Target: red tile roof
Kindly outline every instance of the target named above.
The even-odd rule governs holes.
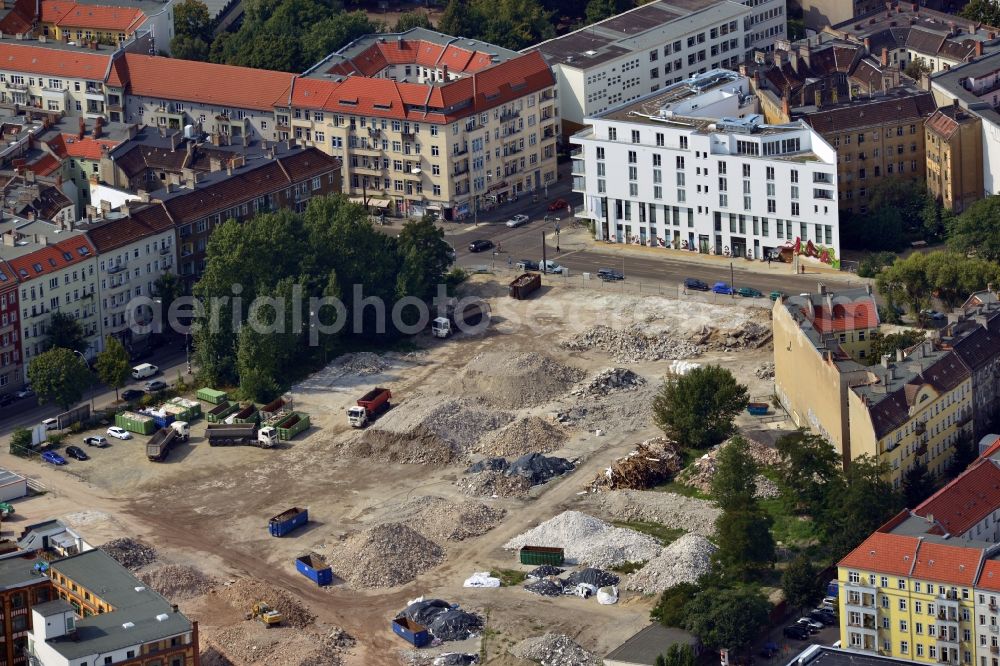
[[[173,229],[173,223],[163,209],[163,203],[151,205],[140,214],[136,214],[126,217],[107,221],[98,225],[89,226],[86,233],[92,243],[100,253],[109,252],[144,238]]]
[[[877,328],[879,323],[876,303],[870,296],[863,300],[846,303],[833,303],[832,311],[823,304],[814,305],[814,315],[813,326],[820,334]]]
[[[61,167],[61,161],[52,154],[46,153],[40,158],[26,167],[39,176],[46,176],[51,174]]]
[[[122,142],[118,140],[102,139],[95,139],[89,135],[85,135],[83,139],[79,139],[76,134],[62,133],[62,141],[67,156],[79,159],[99,160],[103,154],[102,147],[106,147],[111,150]]]
[[[65,267],[76,264],[96,256],[95,249],[85,235],[77,235],[72,238],[60,241],[51,245],[41,247],[37,250],[8,261],[9,265],[13,268],[20,281],[34,279]]]
[[[275,106],[287,106],[294,74],[234,66],[128,53],[123,57],[125,70],[114,69],[109,76],[109,84],[117,87],[127,80],[133,95],[214,105],[231,108],[273,111]]]
[[[111,53],[96,53],[92,51],[67,51],[28,45],[23,43],[6,42],[0,43],[0,69],[7,71],[41,74],[51,76],[99,81],[104,80],[111,61]]]
[[[342,63],[329,70],[344,74],[356,72],[367,77],[372,77],[389,65],[414,64],[428,68],[438,68],[445,67],[454,72],[477,72],[488,68],[493,64],[490,54],[478,51],[473,51],[451,44],[446,46],[423,40],[390,39],[383,41],[377,41],[346,63]]]
[[[75,4],[57,21],[57,25],[64,29],[77,28],[114,31],[130,34],[145,21],[145,14],[139,9],[132,7],[124,7]]]
[[[958,585],[972,585],[975,581],[983,554],[983,548],[966,547],[956,544],[931,543],[926,541],[920,544],[916,562],[911,574],[914,578]]]
[[[837,566],[900,576],[909,574],[914,564],[920,540],[916,537],[880,532],[875,532],[839,562]]]
[[[1000,592],[1000,561],[990,559],[985,561],[975,587],[981,589]]]
[[[982,458],[913,510],[915,514],[925,518],[933,517],[933,521],[940,524],[946,532],[954,536],[962,535],[1000,507],[1000,468],[991,460]]]
[[[75,2],[64,0],[41,0],[41,21],[44,23],[58,24],[60,20],[77,6]]]
[[[26,33],[30,31],[34,24],[35,0],[16,0],[12,9],[0,22],[0,31],[10,34]]]

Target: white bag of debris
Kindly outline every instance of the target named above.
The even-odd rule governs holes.
[[[619,598],[617,586],[608,586],[600,588],[597,592],[597,599],[599,604],[606,605],[612,605],[617,603]]]
[[[496,588],[500,587],[500,579],[490,576],[490,572],[477,572],[464,581],[463,587],[470,588]]]
[[[566,588],[564,593],[570,591],[577,596],[586,599],[597,594],[598,590],[596,586],[586,583],[579,583],[574,587]]]

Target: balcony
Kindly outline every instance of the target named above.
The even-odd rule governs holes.
[[[996,633],[1000,633],[1000,625],[993,624],[989,624],[991,625],[988,625],[989,629],[989,631],[996,634]]]
[[[499,118],[500,123],[507,122],[513,120],[517,118],[521,115],[520,111],[512,110],[505,110],[500,113]]]
[[[993,654],[1000,654],[1000,646],[993,645],[995,646],[990,646],[990,652]]]
[[[12,82],[7,83],[7,87],[12,90],[25,92],[28,90],[28,86],[24,83],[16,83],[12,81]]]
[[[579,177],[574,177],[573,182],[572,191],[579,193],[586,193],[586,183],[585,178]]]
[[[586,174],[585,162],[582,160],[572,160],[571,174],[575,176],[582,176]]]

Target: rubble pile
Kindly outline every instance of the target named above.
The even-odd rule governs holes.
[[[595,492],[603,490],[628,489],[644,490],[668,482],[681,468],[683,461],[679,449],[676,444],[662,437],[642,441],[636,448],[625,456],[614,460],[608,468],[598,473],[590,485],[590,489]]]
[[[315,617],[308,609],[292,596],[286,592],[258,579],[246,578],[241,578],[225,583],[218,589],[221,595],[232,607],[242,612],[249,612],[253,604],[264,601],[283,615],[283,626],[299,629],[307,627],[314,623]]]
[[[437,434],[422,426],[403,432],[395,432],[376,426],[356,433],[337,445],[340,454],[346,457],[370,459],[376,462],[399,464],[449,464],[456,458],[455,452],[449,444],[441,439]]]
[[[205,632],[205,642],[208,646],[201,658],[201,663],[207,666],[267,666],[278,663],[289,666],[339,666],[342,662],[342,654],[354,644],[354,640],[341,629],[335,627],[318,630],[298,630],[282,626],[269,628],[256,621],[249,621],[215,632]]]
[[[757,499],[773,499],[781,496],[781,490],[775,482],[763,475],[756,475],[755,480],[756,489],[754,496]]]
[[[112,540],[99,547],[103,550],[120,564],[131,571],[135,571],[154,562],[157,557],[155,549],[141,542],[127,537]]]
[[[573,402],[565,401],[560,403],[553,416],[556,422],[592,432],[597,429],[611,433],[629,433],[641,430],[651,423],[651,411],[649,406],[658,388],[649,384],[637,387],[633,392],[614,393],[604,396],[576,396]]]
[[[681,526],[688,532],[708,537],[714,536],[715,530],[715,523],[721,512],[714,502],[671,493],[630,490],[615,490],[591,494],[587,499],[593,506],[596,513],[609,519],[619,521],[639,521]]]
[[[705,493],[711,493],[711,485],[717,465],[717,458],[722,447],[727,446],[731,440],[727,440],[714,448],[690,464],[677,475],[676,480],[684,485],[694,488]],[[749,454],[760,468],[778,466],[782,460],[778,450],[747,438]]]
[[[533,452],[546,453],[559,449],[568,439],[568,435],[562,427],[536,416],[530,416],[512,422],[496,432],[488,433],[480,441],[479,452],[487,456],[496,457],[515,457]]]
[[[574,395],[603,396],[616,391],[633,391],[647,383],[645,378],[626,368],[615,367],[606,369],[597,374],[591,381],[581,388],[573,392]]]
[[[620,330],[604,325],[598,325],[574,336],[562,344],[569,350],[582,351],[596,348],[609,354],[613,360],[623,363],[631,363],[688,358],[700,355],[703,350],[703,346],[684,340],[680,340],[667,333],[651,333],[642,324],[634,323]]]
[[[176,601],[190,599],[208,593],[219,581],[190,566],[167,565],[142,572],[139,576],[140,580],[146,585],[171,601]]]
[[[663,549],[661,553],[647,562],[640,570],[628,577],[624,589],[637,591],[647,594],[657,594],[682,583],[694,583],[711,569],[711,558],[717,548],[702,535],[688,534],[681,537]]]
[[[344,355],[335,360],[334,364],[337,371],[342,375],[351,374],[361,376],[369,376],[379,374],[390,368],[391,364],[375,353],[369,352],[358,352]]]
[[[648,560],[660,553],[662,549],[658,541],[652,537],[629,529],[616,527],[592,516],[575,511],[567,511],[508,541],[503,548],[510,550],[517,550],[526,545],[557,547],[564,547],[566,560],[578,563],[585,563],[594,567],[610,568],[629,562],[639,562]]]
[[[499,457],[487,458],[474,464],[466,470],[471,475],[469,479],[458,482],[470,494],[478,496],[519,496],[532,486],[544,484],[553,478],[569,473],[575,468],[574,463],[564,458],[548,457],[538,453],[528,453],[511,462]],[[512,480],[510,483],[499,480],[502,475]]]
[[[326,555],[326,559],[338,576],[359,588],[379,588],[394,587],[412,581],[420,574],[438,565],[444,560],[445,554],[441,547],[404,524],[398,523],[384,523],[359,532],[334,545]]]
[[[506,514],[506,509],[490,506],[482,502],[470,500],[462,501],[452,501],[440,497],[426,496],[412,499],[398,506],[392,507],[389,514],[394,522],[399,522],[415,526],[421,534],[435,540],[458,541],[484,534],[498,525]]]
[[[463,394],[478,396],[481,401],[505,409],[518,409],[542,404],[564,393],[574,384],[581,380],[584,374],[581,370],[560,364],[549,357],[535,352],[484,352],[473,357],[459,375]]]
[[[755,374],[757,378],[766,380],[774,378],[775,374],[775,364],[772,362],[765,362],[755,369]]]
[[[567,636],[553,633],[547,633],[542,636],[525,639],[511,648],[511,654],[519,658],[540,663],[546,666],[598,666],[603,662],[600,658],[584,649]]]
[[[692,335],[691,341],[708,350],[719,351],[730,351],[736,349],[757,349],[771,340],[772,334],[771,327],[752,320],[748,320],[741,324],[730,329],[721,329],[710,326],[706,326]]]
[[[515,497],[524,497],[532,486],[529,480],[520,476],[511,476],[502,471],[488,470],[458,478],[457,483],[465,494],[472,497],[506,498]]]
[[[484,409],[466,400],[448,400],[429,412],[423,420],[423,425],[445,442],[451,445],[457,453],[463,453],[473,447],[486,434],[498,430],[512,421],[513,417],[510,413],[492,409]]]

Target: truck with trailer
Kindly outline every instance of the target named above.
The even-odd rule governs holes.
[[[298,572],[317,583],[317,585],[322,586],[331,584],[333,580],[332,568],[318,554],[309,554],[296,558],[296,568]]]
[[[485,329],[489,323],[491,311],[489,304],[481,299],[467,299],[459,300],[452,298],[445,304],[443,314],[433,319],[431,323],[431,331],[434,336],[440,338],[446,338],[458,331],[470,333],[478,333]]]
[[[166,457],[170,449],[177,443],[188,440],[190,435],[190,430],[188,422],[178,421],[173,421],[169,427],[163,428],[154,433],[148,442],[146,447],[148,459],[152,461],[163,461]]]
[[[355,428],[363,428],[373,421],[382,413],[390,408],[391,391],[386,388],[376,387],[358,399],[356,405],[348,408],[348,419],[351,426]]]
[[[520,275],[509,284],[509,296],[517,300],[522,300],[526,298],[541,287],[541,274],[528,272]]]
[[[308,508],[293,507],[282,512],[269,519],[268,527],[269,535],[276,537],[281,537],[302,526],[308,522]]]
[[[272,448],[278,441],[276,428],[268,426],[261,428],[255,423],[208,423],[206,429],[206,437],[210,446],[255,446],[261,448]]]

